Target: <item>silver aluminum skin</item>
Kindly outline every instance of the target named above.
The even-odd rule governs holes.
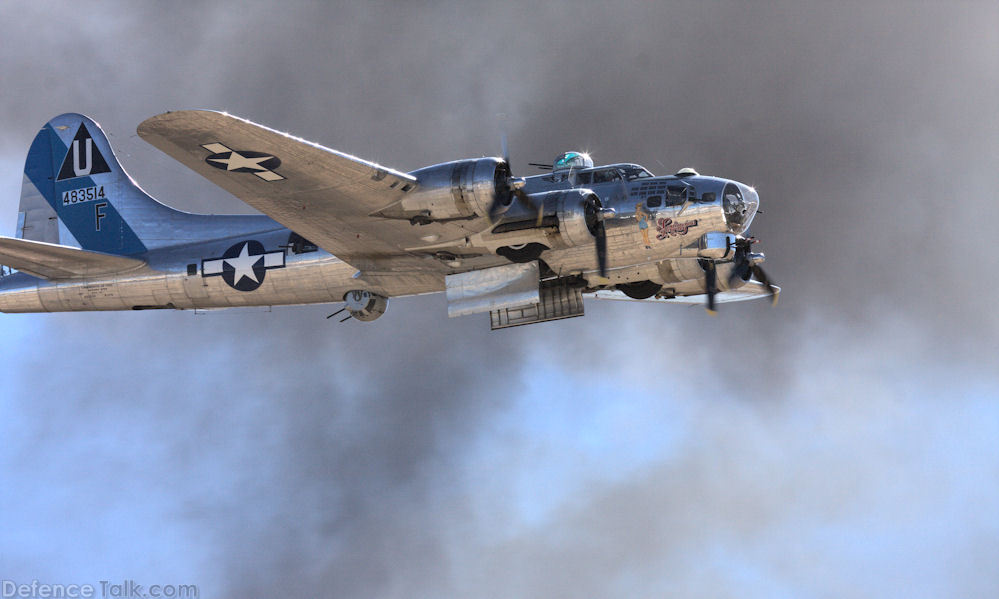
[[[148,198],[122,170],[98,124],[80,115],[61,115],[46,125],[56,168],[62,151],[76,172],[95,170],[82,148],[96,149],[112,172],[77,178],[102,194],[121,217],[122,239],[133,230],[144,250],[127,254],[87,247],[76,215],[95,206],[97,230],[109,223],[94,200],[70,213],[58,198],[47,200],[37,171],[37,147],[29,153],[16,238],[0,238],[0,262],[21,272],[6,269],[0,280],[0,312],[38,312],[152,309],[200,309],[341,302],[353,290],[384,298],[449,291],[451,316],[517,304],[499,290],[509,287],[517,297],[536,297],[523,278],[575,278],[595,297],[625,299],[619,289],[638,282],[662,287],[654,299],[698,300],[705,291],[704,260],[717,264],[719,297],[749,284],[736,300],[765,295],[757,281],[730,280],[735,242],[744,237],[760,204],[755,189],[733,180],[687,173],[657,177],[634,163],[594,166],[513,179],[503,158],[462,160],[402,173],[221,113],[184,111],[151,118],[139,127],[144,138],[269,216],[221,216],[181,213]],[[595,195],[606,234],[607,274],[599,276],[591,207]],[[508,198],[497,219],[490,218],[489,209]],[[518,186],[531,202],[504,193]],[[81,122],[92,139],[83,137]]]

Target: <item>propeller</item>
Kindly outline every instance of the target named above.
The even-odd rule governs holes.
[[[502,158],[506,166],[505,175],[502,180],[497,180],[497,194],[495,199],[489,207],[487,217],[490,223],[494,223],[503,210],[511,204],[514,199],[527,209],[537,212],[537,219],[536,226],[540,226],[543,218],[543,205],[537,204],[523,189],[526,183],[524,179],[513,176],[509,153],[507,136],[505,130],[501,135]]]
[[[607,268],[607,248],[606,229],[604,221],[606,218],[613,214],[612,210],[604,210],[599,199],[596,195],[592,195],[585,201],[584,210],[586,223],[590,233],[594,236],[597,255],[599,274],[601,278],[606,278]]]
[[[702,260],[701,265],[705,272],[705,287],[707,296],[706,309],[711,316],[717,313],[715,305],[715,297],[718,291],[717,286],[717,274],[715,262],[711,260]]]
[[[749,238],[737,238],[735,244],[734,267],[728,281],[729,287],[733,286],[737,279],[748,280],[752,277],[765,286],[771,297],[772,304],[776,305],[778,298],[776,287],[771,282],[758,262],[753,260],[750,251],[751,245],[758,242],[757,238],[751,237]]]

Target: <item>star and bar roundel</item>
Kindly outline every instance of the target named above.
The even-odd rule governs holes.
[[[255,240],[246,240],[238,243],[228,248],[221,257],[202,260],[202,277],[221,276],[228,285],[239,291],[254,291],[264,282],[266,270],[285,267],[285,252],[282,250],[266,252],[262,243]]]
[[[216,168],[227,171],[242,173],[251,173],[263,180],[270,182],[284,180],[285,177],[273,171],[282,164],[278,157],[263,152],[244,150],[234,150],[220,143],[208,143],[200,146],[213,153],[204,159],[206,163]]]

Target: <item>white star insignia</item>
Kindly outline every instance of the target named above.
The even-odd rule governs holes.
[[[242,155],[235,151],[231,151],[229,158],[210,158],[211,161],[226,165],[226,171],[232,171],[241,168],[248,168],[260,171],[264,171],[269,170],[259,165],[260,163],[273,158],[270,156],[265,156],[254,158],[249,158]]]
[[[248,278],[254,282],[260,283],[254,272],[253,268],[263,257],[263,255],[250,255],[248,251],[249,243],[244,243],[243,247],[238,257],[224,259],[224,261],[235,269],[233,281],[233,285],[239,284],[243,277]]]
[[[216,167],[228,171],[235,171],[250,172],[262,180],[270,182],[284,180],[283,176],[260,164],[276,157],[269,155],[254,157],[245,156],[223,144],[215,142],[201,145],[201,147],[211,152],[215,155],[228,154],[225,158],[209,156],[205,161]]]
[[[285,250],[267,252],[259,242],[254,240],[240,242],[229,247],[223,257],[203,259],[202,264],[202,277],[221,276],[228,285],[240,291],[252,291],[258,288],[264,280],[267,269],[285,268]],[[252,243],[255,249],[251,252],[250,247]]]

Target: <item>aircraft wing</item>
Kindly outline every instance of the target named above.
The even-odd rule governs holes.
[[[414,228],[407,220],[381,218],[370,215],[396,202],[418,185],[411,175],[348,155],[225,113],[197,110],[167,112],[146,120],[137,129],[140,137],[278,222],[359,269],[369,262],[389,258],[399,262],[405,259],[408,248],[425,245],[419,237],[435,234],[441,239],[460,238],[467,234],[455,224],[439,223]],[[406,260],[409,268],[440,269],[440,263],[433,260]]]
[[[715,296],[715,303],[723,303],[743,301],[766,297],[769,297],[769,292],[766,287],[755,279],[751,279],[738,289],[718,292]],[[639,300],[629,297],[619,290],[599,290],[592,295],[597,299],[631,301],[641,301],[696,305],[704,305],[708,297],[704,294],[685,296],[679,296],[672,298],[650,298],[643,300]],[[781,289],[775,286],[778,297]]]
[[[84,278],[109,275],[134,270],[145,265],[144,261],[136,259],[43,242],[0,236],[0,263],[40,278],[58,280]]]

